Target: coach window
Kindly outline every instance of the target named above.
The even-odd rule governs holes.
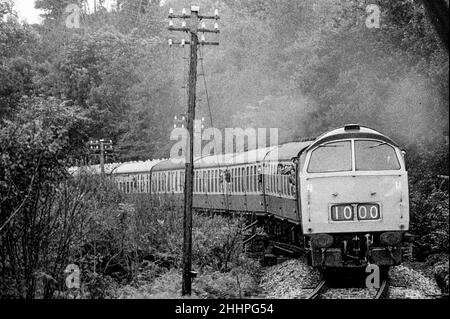
[[[219,193],[220,191],[220,174],[221,174],[219,169],[217,169],[216,172],[216,192]]]
[[[168,172],[167,175],[167,192],[170,192],[171,190],[171,184],[172,172]]]
[[[204,193],[206,192],[207,184],[207,171],[205,170],[203,171],[202,172],[202,192]]]
[[[236,192],[241,192],[241,180],[242,172],[240,167],[238,167],[237,169],[236,167],[236,172],[237,176],[236,177],[237,183]]]
[[[185,172],[181,171],[183,172],[180,172],[180,191],[183,191],[184,189],[184,176]]]
[[[199,190],[202,194],[203,190],[203,182],[204,180],[203,171],[200,171],[199,174],[199,183],[200,187]]]
[[[269,171],[270,169],[269,174],[270,174],[269,177],[270,178],[269,183],[269,192],[272,192],[274,187],[274,178],[273,165],[269,165]]]
[[[233,168],[231,170],[231,178],[232,184],[231,182],[232,187],[231,185],[232,192],[236,192],[236,170],[237,169]]]
[[[248,166],[246,167],[244,167],[245,176],[244,191],[244,192],[248,192]]]
[[[245,169],[246,168],[242,167],[239,169],[240,175],[239,173],[240,179],[240,192],[244,192],[245,180],[244,182],[245,173]]]
[[[213,170],[208,170],[208,178],[209,182],[208,185],[209,188],[208,192],[211,193],[213,192]]]
[[[197,192],[198,192],[198,171],[195,171],[194,176],[195,183],[194,187],[194,191]]]
[[[198,176],[197,171],[195,171],[194,174],[194,192],[197,192]]]
[[[385,142],[370,140],[355,140],[355,157],[356,171],[384,170],[398,170],[401,168],[394,148],[390,145]]]
[[[199,192],[200,192],[200,173],[201,173],[200,171],[196,171],[197,179],[196,191]]]
[[[173,191],[176,192],[178,191],[178,171],[174,171],[173,174]]]
[[[167,192],[170,192],[172,189],[171,190],[172,186],[172,172],[168,172],[167,175]]]
[[[165,171],[163,174],[163,191],[166,192],[167,190],[167,174]]]
[[[199,172],[197,171],[195,171],[195,191],[198,192],[199,192]]]
[[[247,190],[248,192],[252,192],[253,189],[252,185],[253,173],[253,166],[248,166],[247,169]]]
[[[252,192],[253,188],[252,187],[253,171],[253,166],[249,166],[248,168],[247,166],[247,190],[248,192]]]
[[[170,173],[171,179],[170,177],[170,182],[171,186],[170,191],[173,192],[175,191],[175,171],[173,171]]]
[[[242,186],[243,182],[242,179],[243,175],[243,171],[242,167],[239,167],[238,170],[238,192],[242,192]]]
[[[258,191],[258,166],[255,165],[253,168],[253,191],[256,192]]]
[[[235,192],[239,192],[240,190],[240,185],[239,187],[240,181],[240,168],[236,168],[235,170],[236,176],[236,185]]]
[[[338,172],[351,171],[352,169],[352,162],[351,141],[340,141],[336,142],[333,142],[321,145],[312,152],[309,162],[307,172],[312,173]]]
[[[257,172],[257,166],[255,166],[257,165],[253,166],[252,177],[252,185],[253,189],[252,189],[255,193],[257,190],[258,179]]]
[[[232,168],[231,171],[231,178],[232,192],[236,192],[236,168]]]

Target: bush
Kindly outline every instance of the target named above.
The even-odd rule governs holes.
[[[434,190],[428,197],[419,192],[411,192],[411,210],[412,214],[411,223],[411,230],[416,236],[415,246],[416,250],[416,255],[419,260],[423,260],[429,255],[443,252],[448,253],[449,241],[449,197],[448,193],[440,190]]]

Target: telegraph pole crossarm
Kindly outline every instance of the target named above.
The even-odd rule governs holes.
[[[187,14],[184,8],[181,15],[174,14],[172,7],[169,11],[169,31],[177,31],[190,33],[190,42],[183,39],[180,41],[168,40],[170,46],[176,44],[181,46],[190,45],[189,72],[188,95],[187,129],[189,133],[189,147],[186,155],[185,172],[184,205],[184,209],[183,226],[184,230],[183,253],[183,272],[182,295],[190,295],[192,290],[191,281],[195,276],[195,272],[192,271],[192,215],[194,171],[194,128],[196,97],[197,71],[197,47],[200,45],[220,45],[216,42],[206,41],[204,33],[219,33],[217,21],[214,24],[214,29],[207,29],[205,22],[201,22],[201,27],[199,27],[199,22],[204,19],[212,19],[219,20],[218,9],[215,10],[214,16],[199,16],[199,7],[192,5],[190,14]],[[174,27],[173,19],[182,19],[181,27]],[[190,25],[186,26],[186,19],[189,19]],[[198,33],[203,33],[199,42]]]

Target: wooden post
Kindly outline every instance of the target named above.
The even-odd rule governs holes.
[[[189,150],[187,156],[185,167],[185,173],[184,216],[184,238],[183,261],[183,270],[182,295],[191,295],[191,289],[192,241],[192,215],[193,193],[193,182],[194,168],[193,164],[194,158],[194,125],[195,117],[196,95],[197,73],[197,51],[198,37],[197,33],[198,25],[198,7],[192,6],[191,10],[190,27],[191,36],[189,77],[188,92],[189,96],[187,118],[187,129],[189,133]]]
[[[184,11],[182,15],[174,15],[172,9],[170,9],[169,17],[170,21],[169,28],[170,31],[179,31],[188,32],[192,35],[189,42],[184,40],[181,42],[176,43],[170,39],[168,45],[178,44],[183,45],[190,44],[190,49],[188,95],[187,129],[189,134],[189,145],[186,153],[185,174],[184,203],[184,207],[183,226],[184,230],[183,251],[183,266],[182,289],[182,295],[191,295],[191,280],[194,275],[192,271],[192,220],[193,190],[194,164],[194,130],[195,116],[196,96],[197,74],[197,49],[199,44],[204,45],[218,45],[218,42],[206,42],[203,36],[200,44],[197,33],[202,32],[219,33],[218,28],[215,26],[214,30],[210,30],[203,27],[199,29],[198,25],[200,20],[207,19],[212,19],[216,20],[219,18],[217,9],[214,16],[199,16],[199,6],[191,6],[191,11],[190,15],[186,15]],[[190,19],[190,25],[188,28],[184,26],[175,28],[173,25],[172,18]]]

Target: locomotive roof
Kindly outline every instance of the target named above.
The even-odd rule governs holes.
[[[380,140],[395,146],[398,147],[397,143],[385,135],[375,130],[361,125],[355,124],[349,124],[342,127],[325,133],[317,138],[308,148],[309,149],[329,141],[344,139],[355,138],[368,138]]]

